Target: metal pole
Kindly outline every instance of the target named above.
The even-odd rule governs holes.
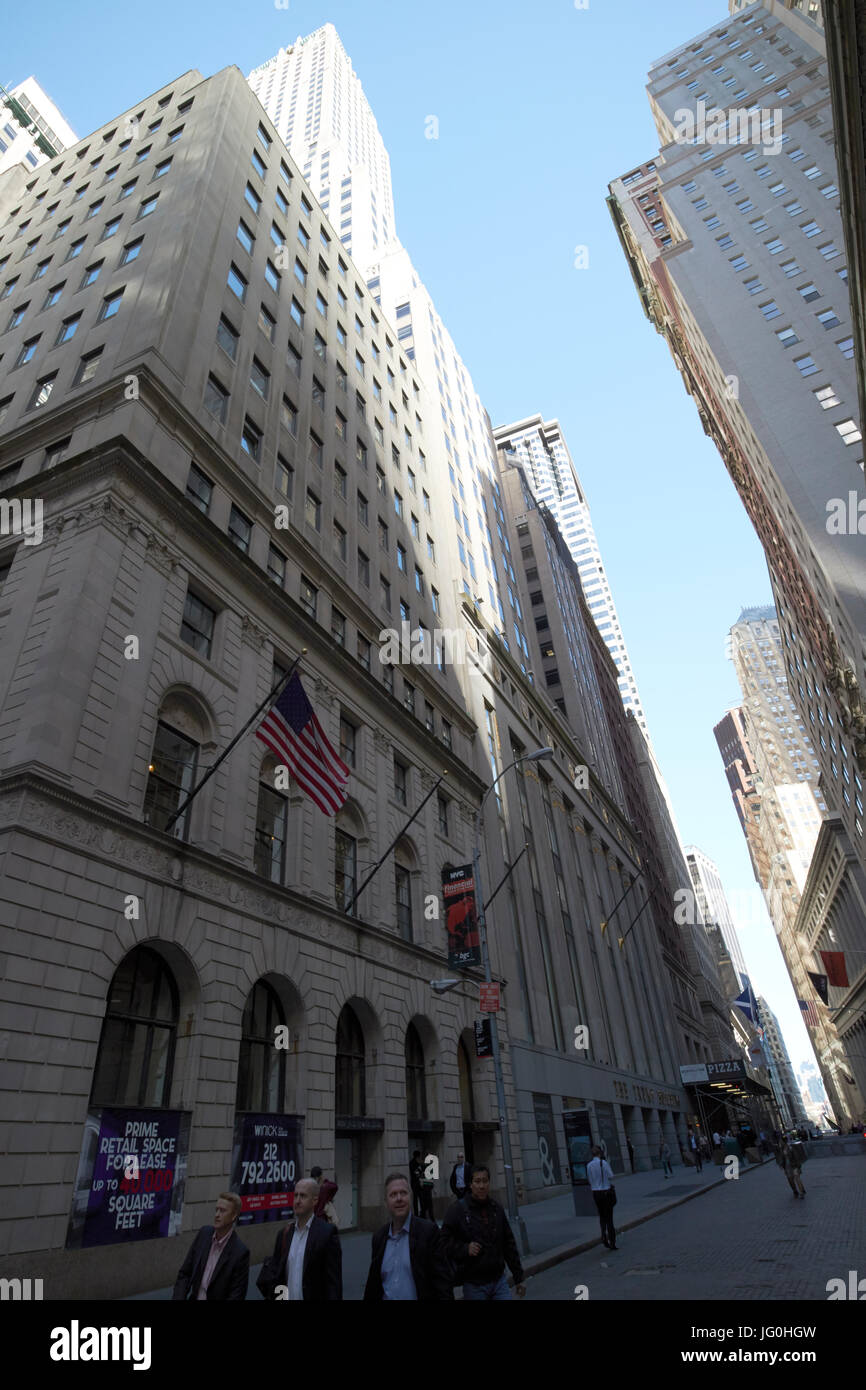
[[[523,855],[530,846],[527,842],[510,866],[507,869],[496,888],[484,904],[484,911],[486,912],[501,889],[516,867]]]
[[[207,772],[169,819],[163,829],[163,833],[168,833],[203,787],[219,768],[225,759],[244,736],[255,721],[279,696],[294,674],[307,649],[304,648],[299,656],[295,658],[290,668],[264,699]]]
[[[526,1256],[531,1252],[525,1224],[519,1213],[513,1167],[511,1145],[508,1125],[504,1081],[498,1032],[498,1016],[494,1012],[491,1017],[491,1044],[494,1067],[501,1143],[506,1186],[508,1217],[511,1224],[516,1224],[519,1231],[522,1251]],[[474,885],[478,907],[478,923],[483,967],[486,983],[492,983],[492,977],[488,947],[483,893],[481,884],[480,867],[481,848],[480,839],[482,814],[485,801],[505,772],[515,765],[518,759],[504,769],[494,781],[482,800],[476,816],[475,841],[473,860]]]
[[[347,916],[351,914],[352,909],[385,860],[417,817],[444,779],[445,774],[443,773],[401,829],[367,876],[350,901],[343,909]]]

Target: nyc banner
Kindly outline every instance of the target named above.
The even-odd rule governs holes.
[[[464,967],[481,962],[473,870],[472,864],[443,871],[442,890],[448,936],[448,967]]]

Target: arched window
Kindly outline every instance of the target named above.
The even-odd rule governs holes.
[[[471,1121],[475,1119],[475,1108],[473,1091],[471,1062],[465,1043],[461,1037],[458,1044],[458,1062],[459,1084],[462,1116],[464,1121]]]
[[[240,1111],[260,1111],[264,1113],[282,1113],[285,1091],[285,1049],[275,1048],[275,1028],[285,1024],[285,1016],[277,994],[266,981],[259,979],[248,996],[242,1022],[242,1035],[239,1059],[236,1109]]]
[[[254,860],[255,872],[275,883],[283,885],[285,878],[288,808],[288,799],[274,789],[274,773],[278,764],[276,758],[268,755],[263,761],[260,773],[255,839]]]
[[[334,864],[335,886],[335,897],[338,908],[345,910],[352,901],[357,888],[357,839],[338,826],[335,830],[335,859]]]
[[[339,1017],[336,1035],[336,1068],[335,1081],[336,1101],[335,1108],[338,1115],[364,1115],[366,1111],[365,1072],[365,1047],[363,1034],[357,1015],[349,1005],[345,1005]]]
[[[427,1105],[424,1052],[422,1043],[415,1025],[411,1023],[407,1027],[405,1046],[406,1089],[407,1101],[407,1116],[413,1119],[428,1119]]]
[[[403,940],[413,941],[412,882],[412,871],[417,868],[417,858],[413,847],[407,839],[402,839],[395,848],[395,917],[397,928]]]
[[[131,951],[117,969],[111,982],[95,1067],[91,1099],[92,1106],[166,1107],[169,1103],[178,1014],[178,990],[172,974],[160,955],[148,946],[140,946]]]
[[[199,748],[199,744],[161,720],[158,724],[150,764],[143,811],[145,823],[161,831],[194,786]],[[176,838],[188,839],[189,813],[187,810],[174,824],[171,832]]]

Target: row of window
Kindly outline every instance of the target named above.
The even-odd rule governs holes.
[[[190,586],[186,595],[180,631],[180,638],[208,660],[212,660],[219,612]],[[426,728],[433,735],[436,731],[435,710],[425,698],[422,705],[415,685],[403,676],[401,704],[414,716],[423,720]],[[320,591],[307,576],[301,573],[299,583],[299,605],[313,621],[320,621],[319,605]],[[248,552],[251,532],[250,523],[234,505],[231,511],[228,532],[230,538],[244,554]],[[346,616],[331,602],[329,631],[335,645],[348,650]],[[355,655],[360,667],[372,674],[372,642],[357,629]],[[286,576],[286,558],[272,545],[269,552],[268,574],[283,588]],[[383,660],[380,665],[382,681],[389,693],[395,694],[394,667]],[[439,717],[439,736],[446,747],[452,748],[452,726],[444,717]],[[430,640],[430,632],[419,622],[412,632],[412,642]],[[407,602],[400,599],[400,619],[412,625],[411,611]],[[430,646],[440,668],[444,671],[444,649]],[[390,585],[380,576],[386,587],[390,606]]]

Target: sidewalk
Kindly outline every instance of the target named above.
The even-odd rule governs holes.
[[[526,1275],[537,1274],[601,1242],[599,1222],[595,1213],[579,1218],[575,1216],[572,1193],[568,1193],[520,1207],[519,1212],[526,1229],[531,1253],[522,1257]],[[703,1166],[703,1173],[675,1162],[673,1178],[665,1179],[660,1169],[616,1177],[617,1198],[614,1219],[617,1232],[626,1231],[723,1183],[722,1169],[711,1163]],[[352,1232],[341,1235],[344,1300],[353,1301],[362,1299],[370,1258],[371,1232]],[[171,1289],[165,1288],[133,1296],[133,1301],[171,1299]],[[248,1300],[262,1300],[255,1285],[261,1264],[251,1267]],[[740,1168],[741,1178],[760,1165],[746,1164]],[[520,1247],[519,1233],[514,1232]]]

